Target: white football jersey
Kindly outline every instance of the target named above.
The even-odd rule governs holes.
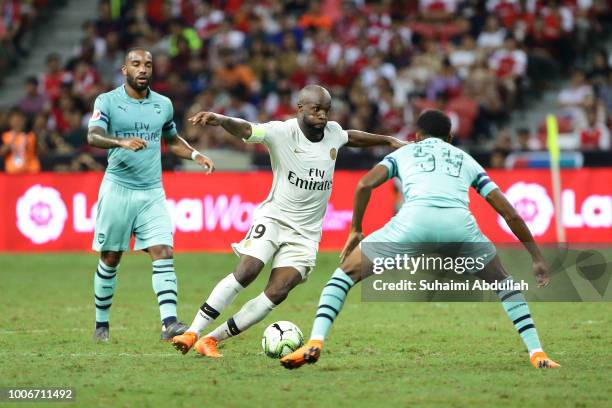
[[[308,239],[318,242],[321,237],[323,220],[331,193],[333,176],[338,151],[348,140],[348,133],[336,122],[328,121],[324,130],[324,136],[321,141],[315,143],[306,138],[299,127],[297,118],[284,121],[274,121],[262,124],[252,124],[252,136],[244,142],[251,143],[263,143],[269,150],[274,179],[271,190],[267,198],[256,208],[253,218],[264,217],[275,219],[289,226]]]

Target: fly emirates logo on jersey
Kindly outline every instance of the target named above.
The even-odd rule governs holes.
[[[138,137],[150,142],[150,141],[159,142],[161,139],[161,131],[150,130],[151,126],[149,123],[138,122],[134,122],[134,130],[124,131],[115,130],[115,136],[118,137],[128,138],[129,137]]]
[[[322,191],[331,190],[332,186],[332,180],[325,180],[324,178],[326,171],[314,168],[309,168],[309,179],[301,178],[293,171],[289,171],[288,175],[288,179],[289,183],[299,188],[309,190],[316,191],[314,190]]]

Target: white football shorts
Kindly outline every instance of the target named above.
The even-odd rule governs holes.
[[[238,243],[232,243],[232,249],[238,255],[248,255],[256,258],[266,264],[272,259],[272,269],[280,267],[292,267],[298,270],[304,280],[314,268],[318,249],[318,242],[307,239],[285,224],[277,220],[265,217],[259,217],[253,221],[252,225],[244,239]]]

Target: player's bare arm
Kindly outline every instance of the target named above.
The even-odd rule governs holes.
[[[214,170],[214,162],[208,157],[202,154],[192,147],[180,136],[176,135],[176,136],[165,139],[169,149],[175,156],[185,159],[191,159],[201,166],[206,169],[206,174],[211,174]]]
[[[373,190],[385,182],[388,178],[388,168],[382,165],[377,165],[365,175],[360,180],[357,185],[354,198],[352,223],[350,232],[344,247],[340,255],[342,262],[348,256],[364,237],[362,226],[363,218]]]
[[[147,147],[146,141],[141,138],[134,137],[126,138],[119,138],[108,136],[103,128],[99,127],[92,127],[88,129],[87,141],[90,146],[104,149],[121,148],[134,151],[138,151]]]
[[[213,126],[221,126],[229,133],[236,137],[243,139],[247,139],[251,136],[252,130],[251,125],[249,122],[242,119],[230,117],[212,112],[204,112],[204,111],[196,114],[188,119],[192,124],[196,125],[200,124],[204,126],[208,125]]]
[[[515,236],[521,241],[532,257],[534,273],[536,277],[539,288],[548,285],[550,278],[548,267],[529,229],[522,218],[517,212],[510,202],[506,198],[499,189],[495,189],[488,194],[486,198],[487,202],[494,208],[496,212],[502,216]]]
[[[374,134],[357,130],[347,130],[348,136],[348,141],[346,146],[351,147],[363,147],[382,146],[386,146],[396,149],[408,144],[394,137],[385,135]]]

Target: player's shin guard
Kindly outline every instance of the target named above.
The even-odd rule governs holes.
[[[160,310],[160,317],[163,325],[166,327],[177,320],[177,280],[174,268],[173,259],[159,259],[152,262],[152,286],[157,298]]]
[[[330,329],[333,322],[340,312],[342,308],[347,295],[354,283],[350,277],[338,267],[331,278],[325,286],[321,294],[318,308],[311,334],[311,340],[324,340]]]
[[[262,320],[273,310],[276,305],[262,292],[259,296],[247,302],[235,315],[212,332],[206,336],[214,337],[218,341],[224,340],[230,337],[235,336]]]
[[[119,267],[111,267],[107,265],[101,260],[99,260],[96,272],[94,278],[94,290],[96,314],[96,327],[108,326],[110,310],[117,280],[116,274]]]
[[[502,290],[497,293],[508,316],[514,325],[531,355],[536,352],[542,351],[541,344],[525,298],[520,290]],[[510,287],[514,279],[510,276],[502,281],[505,286],[507,283]]]
[[[244,289],[236,279],[233,273],[230,273],[217,284],[206,301],[202,304],[191,325],[187,331],[196,333],[199,337],[201,331],[219,316],[219,315],[235,298],[240,291]]]

